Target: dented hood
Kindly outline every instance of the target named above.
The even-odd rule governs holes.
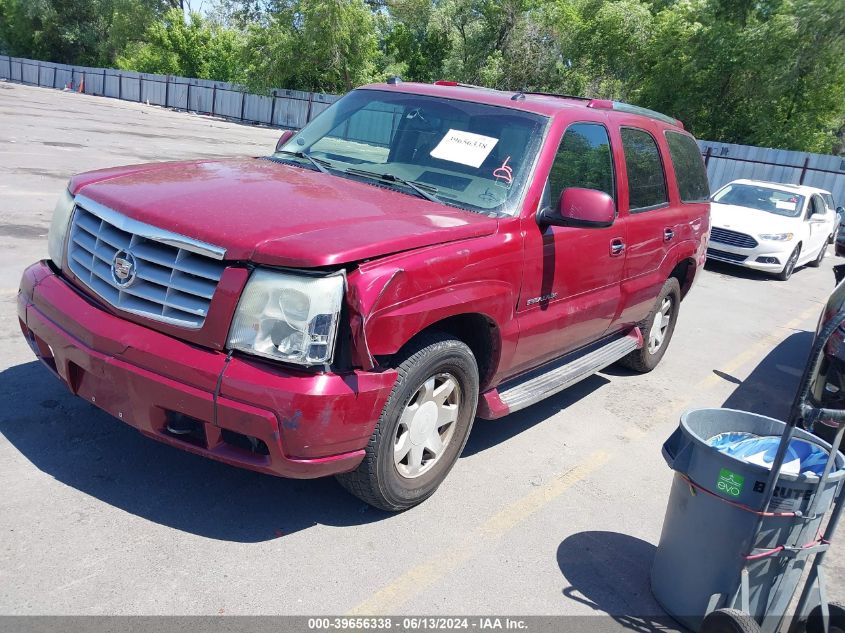
[[[225,248],[227,260],[250,260],[261,264],[296,267],[316,267],[331,266],[441,243],[483,236],[495,232],[497,220],[415,197],[387,188],[261,159],[242,159],[222,161],[203,161],[141,165],[90,172],[72,178],[71,193],[83,195],[137,220]]]

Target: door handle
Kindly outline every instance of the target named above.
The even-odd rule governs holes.
[[[671,241],[674,237],[675,233],[674,232],[671,228],[668,228],[664,229],[664,241]]]
[[[613,239],[610,244],[610,255],[613,257],[621,255],[625,251],[625,246],[624,242],[620,239]]]

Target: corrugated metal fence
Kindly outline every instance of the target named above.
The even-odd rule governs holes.
[[[235,84],[205,80],[108,69],[73,66],[4,56],[0,56],[0,78],[27,84],[56,88],[70,87],[77,90],[82,83],[85,93],[216,115],[240,121],[290,128],[300,128],[338,99],[336,95],[277,89],[266,95],[251,94]],[[737,178],[750,178],[792,184],[806,184],[832,191],[836,205],[845,205],[845,158],[832,156],[706,141],[699,141],[712,191]],[[380,125],[384,117],[376,117],[366,125]],[[373,138],[372,130],[366,130],[366,137]],[[351,138],[355,137],[354,130],[347,130]]]
[[[744,178],[791,184],[801,184],[820,188],[831,192],[836,205],[845,206],[845,157],[836,156],[706,141],[698,141],[707,167],[708,178],[712,191],[735,179]]]
[[[224,117],[240,121],[290,128],[301,128],[340,97],[335,95],[278,89],[272,91],[270,95],[257,95],[246,92],[243,87],[231,83],[103,68],[80,67],[4,56],[0,56],[0,78],[31,85],[61,89],[66,86],[77,91],[81,85],[84,93],[152,104]]]

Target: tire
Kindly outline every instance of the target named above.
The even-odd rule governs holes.
[[[389,511],[401,511],[417,505],[432,495],[448,474],[464,447],[474,420],[479,392],[479,379],[477,362],[472,352],[464,343],[442,333],[424,334],[413,341],[397,360],[398,378],[365,450],[365,457],[356,470],[335,476],[341,485],[349,492],[374,507]],[[435,444],[439,444],[440,452],[433,452]],[[441,425],[439,420],[453,419]]]
[[[699,633],[760,633],[762,630],[759,624],[747,613],[734,609],[718,609],[706,615],[699,630]]]
[[[801,246],[799,243],[793,251],[784,266],[784,269],[775,276],[782,281],[787,281],[791,276],[794,271],[795,267],[800,256]]]
[[[845,633],[845,606],[841,603],[828,603],[830,618],[830,622],[829,633]],[[823,633],[824,631],[820,606],[816,606],[811,610],[806,623],[806,633]]]
[[[819,267],[826,255],[828,243],[826,242],[823,246],[818,255],[816,259],[809,263],[808,266],[813,267]]]
[[[671,277],[664,284],[650,313],[639,325],[640,330],[643,336],[643,347],[630,353],[619,361],[620,365],[637,372],[644,373],[651,371],[657,366],[665,353],[675,328],[680,302],[680,286],[677,278]],[[658,328],[656,320],[661,315],[668,316],[668,321],[663,324],[659,335],[651,330]],[[666,302],[670,304],[666,313]]]

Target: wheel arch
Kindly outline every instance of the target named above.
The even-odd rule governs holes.
[[[675,277],[678,281],[681,289],[681,299],[685,298],[693,283],[697,270],[695,259],[692,257],[688,257],[678,262],[669,274],[669,278]]]
[[[479,372],[479,380],[482,390],[487,384],[498,366],[501,353],[501,332],[495,321],[487,315],[475,312],[463,312],[433,322],[414,334],[393,354],[376,356],[380,365],[392,366],[395,357],[421,337],[433,332],[441,332],[451,336],[467,345],[475,357]]]

